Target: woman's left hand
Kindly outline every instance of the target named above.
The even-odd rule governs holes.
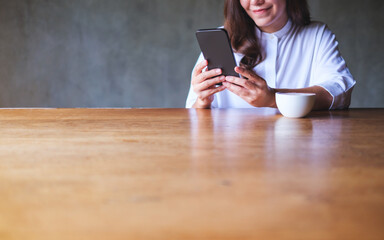
[[[232,76],[226,76],[226,81],[222,83],[227,89],[240,97],[250,104],[256,107],[271,107],[276,108],[275,95],[275,90],[269,87],[264,79],[258,76],[254,71],[246,69],[242,67],[236,67],[234,70],[245,78],[234,77]]]

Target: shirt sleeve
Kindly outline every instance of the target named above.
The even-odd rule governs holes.
[[[334,34],[324,25],[319,31],[317,36],[318,46],[315,61],[315,69],[313,75],[313,84],[322,87],[332,95],[333,99],[330,109],[344,109],[349,107],[351,100],[351,95],[353,88],[356,83],[346,65],[345,61],[342,57],[338,48],[338,43]]]

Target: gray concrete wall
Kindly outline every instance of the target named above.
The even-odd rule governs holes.
[[[222,25],[223,0],[89,0],[0,0],[0,107],[183,107],[189,86],[190,73],[199,53],[194,34],[195,29]],[[355,0],[309,0],[314,18],[325,21],[337,35],[343,55],[358,82],[353,95],[352,107],[384,107],[383,55],[383,21],[384,4],[379,0],[367,0],[363,2]]]
[[[313,19],[320,20],[327,23],[336,36],[340,44],[340,50],[347,63],[350,70],[357,82],[352,97],[352,102],[351,107],[384,107],[384,15],[384,1],[380,0],[367,0],[363,1],[351,0],[309,0]]]

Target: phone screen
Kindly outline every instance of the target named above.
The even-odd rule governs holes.
[[[236,62],[234,57],[233,52],[229,39],[228,35],[226,30],[221,28],[216,28],[214,29],[201,29],[196,32],[196,36],[201,50],[203,54],[205,59],[208,60],[208,70],[218,68],[222,69],[223,74],[221,75],[228,76],[233,76],[240,77],[239,74],[235,72]]]

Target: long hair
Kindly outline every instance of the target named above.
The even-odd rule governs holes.
[[[240,65],[248,69],[253,69],[258,64],[264,60],[263,52],[261,48],[260,43],[255,30],[256,24],[248,15],[241,5],[239,0],[226,0],[224,10],[225,21],[224,26],[228,32],[232,46],[236,51],[243,54],[244,56],[240,62]],[[286,0],[286,10],[289,18],[292,22],[294,27],[302,27],[311,23],[310,16],[307,0]]]

